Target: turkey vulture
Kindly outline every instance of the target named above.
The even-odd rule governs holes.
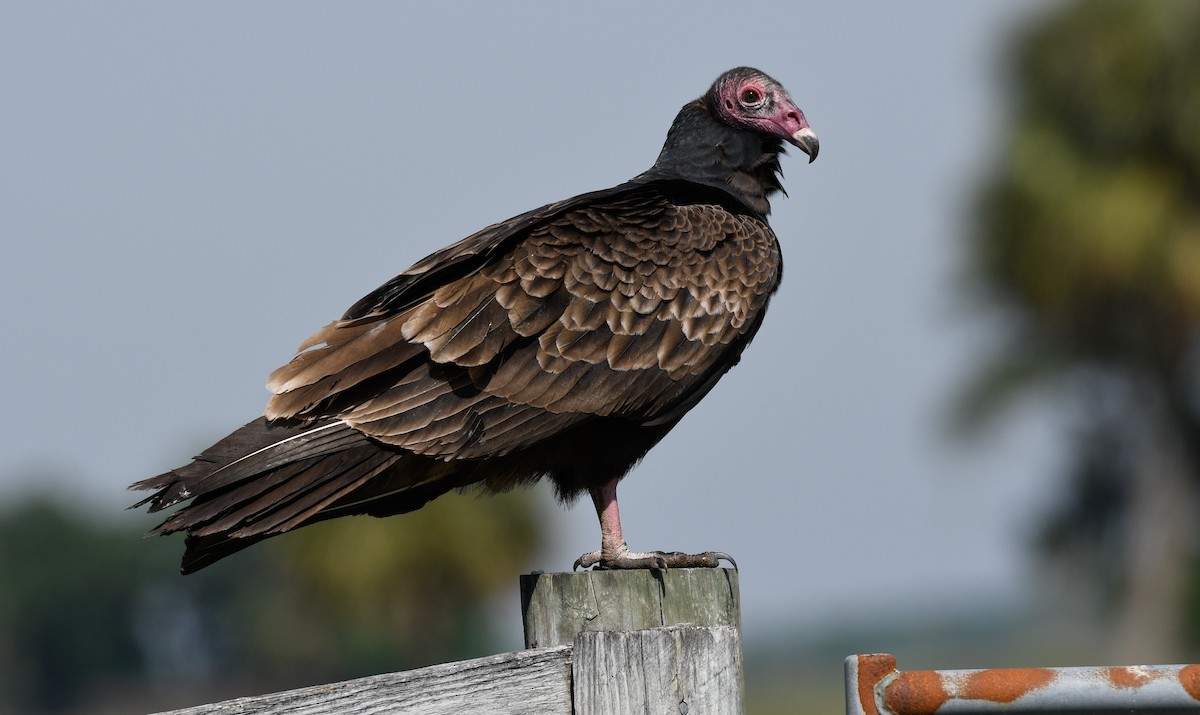
[[[622,536],[616,494],[618,482],[734,365],[759,328],[783,270],[779,244],[767,221],[770,197],[781,190],[779,157],[785,140],[816,159],[819,141],[782,85],[758,70],[740,66],[721,75],[704,95],[682,107],[652,168],[625,183],[544,206],[489,227],[431,255],[363,298],[303,343],[294,359],[270,375],[266,413],[205,450],[192,463],[130,486],[155,492],[134,506],[156,512],[191,499],[150,534],[188,533],[181,571],[191,573],[260,540],[331,518],[359,514],[386,516],[409,512],[450,490],[477,485],[493,493],[548,477],[564,502],[588,491],[602,526],[601,550],[583,555],[575,566],[613,568],[716,566],[718,553],[630,552]]]

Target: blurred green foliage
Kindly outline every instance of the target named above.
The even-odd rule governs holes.
[[[1185,474],[1184,488],[1194,500],[1200,481],[1200,4],[1091,0],[1065,3],[1028,27],[1016,45],[1012,65],[1007,143],[979,204],[980,228],[971,245],[970,289],[1004,318],[1008,339],[979,373],[960,404],[959,425],[979,430],[1016,397],[1036,389],[1070,408],[1078,435],[1069,494],[1049,518],[1040,543],[1049,553],[1068,549],[1086,561],[1120,603],[1120,590],[1140,578],[1130,573],[1133,535],[1140,529],[1171,529],[1167,523],[1147,524],[1134,507],[1139,487],[1152,472]],[[1200,539],[1196,518],[1178,528]]]
[[[321,524],[264,543],[188,577],[179,577],[180,538],[140,538],[150,523],[140,514],[122,523],[98,521],[71,511],[49,496],[17,503],[0,514],[0,713],[148,711],[488,654],[514,645],[498,644],[486,610],[492,596],[515,589],[515,574],[527,569],[543,536],[536,500],[525,490],[485,499],[451,493],[413,514],[391,519],[353,518]]]
[[[113,624],[131,624],[138,592],[153,578],[149,574],[155,567],[170,568],[161,551],[138,554],[120,542],[131,534],[112,529],[99,529],[60,510],[47,500],[38,499],[8,510],[0,518],[0,570],[5,584],[0,588],[0,695],[0,705],[7,713],[60,710],[72,704],[76,693],[92,684],[88,681],[129,676],[141,667],[139,647],[134,629]]]
[[[1013,339],[980,386],[1000,376],[1044,374],[1024,366],[1036,365],[1056,374],[1089,363],[1127,373],[1133,371],[1178,378],[1195,352],[1200,317],[1200,71],[1200,5],[1189,3],[1137,3],[1103,0],[1073,3],[1029,32],[1018,46],[1012,90],[1015,102],[1007,124],[1011,133],[1001,166],[983,195],[981,226],[974,248],[973,283],[1010,310],[1017,326]],[[985,412],[996,404],[991,392],[971,406]]]

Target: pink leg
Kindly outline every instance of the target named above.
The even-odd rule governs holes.
[[[614,479],[597,488],[589,490],[600,522],[602,537],[601,549],[581,556],[575,563],[575,568],[595,566],[608,569],[658,569],[688,567],[717,567],[721,558],[733,562],[729,555],[719,552],[707,552],[700,554],[686,554],[679,552],[631,552],[628,548],[622,533],[617,497],[618,480]]]
[[[616,557],[619,552],[628,550],[622,533],[619,510],[617,499],[617,480],[611,480],[598,489],[591,489],[590,493],[600,522],[602,537],[601,552],[603,559],[610,560]]]

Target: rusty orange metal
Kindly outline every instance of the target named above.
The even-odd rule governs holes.
[[[1179,676],[1180,683],[1184,690],[1195,700],[1200,700],[1200,665],[1189,665],[1181,669]]]
[[[1099,667],[900,671],[895,658],[887,654],[851,656],[847,661],[847,715],[936,715],[942,711],[958,713],[1005,713],[1009,714],[1062,712],[1115,713],[1200,713],[1200,665],[1167,665]]]
[[[1134,666],[1136,667],[1111,667],[1107,669],[1108,680],[1117,688],[1135,688],[1143,686],[1155,679],[1162,677],[1161,673]]]
[[[999,703],[1010,703],[1031,692],[1049,686],[1055,679],[1055,673],[1049,669],[1027,668],[997,669],[975,671],[966,675],[957,689],[956,696],[961,699],[986,700]]]
[[[1055,675],[1051,669],[998,669],[971,671],[960,674],[945,674],[935,671],[898,672],[883,689],[883,703],[889,711],[898,715],[934,715],[940,707],[950,700],[979,700],[997,703],[1011,703],[1030,692],[1045,687],[1054,681]]]
[[[885,706],[891,712],[909,715],[933,715],[951,696],[944,687],[940,674],[935,671],[913,671],[899,674],[884,688],[883,701]]]
[[[875,689],[884,678],[896,672],[897,661],[895,657],[887,654],[873,654],[856,656],[854,684],[859,707],[863,715],[880,715],[875,700]],[[848,691],[847,698],[852,697]]]

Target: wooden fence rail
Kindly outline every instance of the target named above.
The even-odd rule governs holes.
[[[663,572],[646,571],[531,574],[520,577],[527,650],[260,696],[242,698],[173,711],[165,715],[361,715],[387,713],[422,715],[618,715],[632,713],[740,715],[744,707],[739,592],[736,572],[729,569],[674,569]]]

